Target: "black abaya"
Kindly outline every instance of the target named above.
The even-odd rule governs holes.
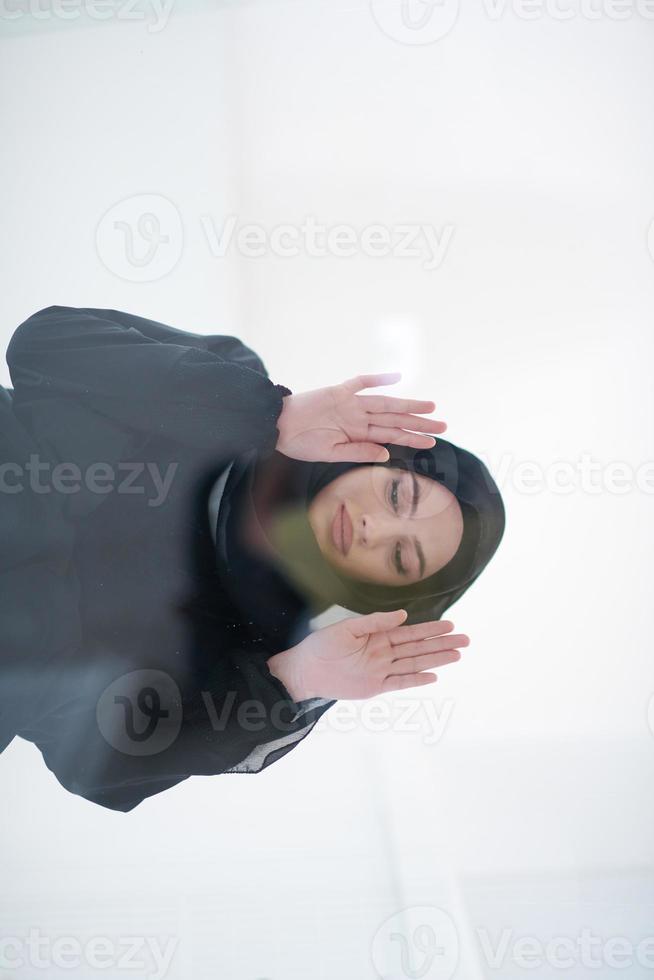
[[[296,607],[283,629],[259,635],[221,588],[206,509],[207,495],[218,474],[235,456],[250,451],[263,457],[273,451],[285,388],[272,384],[258,356],[233,337],[195,335],[119,311],[50,306],[29,318],[13,335],[7,354],[14,391],[0,391],[0,465],[4,491],[0,495],[1,650],[0,751],[17,734],[37,744],[47,765],[65,788],[107,808],[124,811],[193,775],[242,770],[244,759],[257,759],[254,771],[277,760],[305,736],[331,703],[296,703],[266,664],[271,655],[288,647],[304,629],[303,610]],[[38,487],[32,485],[27,464],[36,457],[40,466]],[[153,483],[152,472],[171,479],[165,492]],[[72,464],[77,470],[54,470],[58,464]],[[278,748],[257,755],[259,746]]]

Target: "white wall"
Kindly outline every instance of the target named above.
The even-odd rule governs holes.
[[[489,976],[465,930],[486,922],[500,892],[562,910],[611,936],[646,929],[634,912],[618,927],[606,908],[645,908],[654,898],[640,870],[651,864],[654,756],[650,570],[654,470],[638,489],[635,471],[652,459],[651,312],[654,290],[653,130],[654,26],[643,3],[623,21],[605,13],[591,21],[577,6],[568,21],[550,12],[533,21],[483,2],[465,7],[446,37],[422,44],[455,8],[438,6],[422,32],[399,27],[399,0],[260,0],[173,7],[165,24],[143,3],[143,20],[63,23],[57,16],[3,19],[2,61],[3,341],[30,312],[53,303],[122,308],[188,329],[236,333],[261,352],[273,377],[295,389],[314,387],[363,370],[403,369],[403,391],[435,398],[452,440],[486,457],[505,495],[508,532],[485,577],[452,609],[451,618],[473,641],[463,659],[417,700],[423,735],[399,732],[397,699],[386,698],[395,728],[373,736],[358,705],[355,732],[317,731],[283,762],[259,776],[193,780],[125,817],[103,812],[62,792],[29,746],[16,740],[0,760],[6,867],[16,899],[12,930],[45,923],[55,897],[64,910],[55,930],[157,931],[181,939],[170,977],[374,977],[376,930],[397,908],[435,904],[448,909],[459,927],[462,949],[458,977]],[[219,235],[230,214],[241,224],[300,227],[308,216],[327,226],[430,225],[448,246],[438,269],[424,269],[425,257],[351,256],[213,254],[207,228]],[[131,264],[113,220],[133,222],[145,211],[154,214],[167,238],[149,264]],[[519,466],[531,462],[552,482],[555,461],[577,466],[584,455],[596,462],[605,488],[593,493],[577,472],[566,494],[545,486],[528,493]],[[546,937],[555,917],[539,912],[529,927],[512,911],[502,923]],[[620,489],[610,465],[622,462],[634,473]],[[610,873],[624,884],[590,885],[583,876]],[[544,887],[544,872],[576,885]],[[147,256],[148,242],[135,238],[136,257]],[[438,736],[425,696],[444,728]],[[260,950],[247,938],[262,929]]]

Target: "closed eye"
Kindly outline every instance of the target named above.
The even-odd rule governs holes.
[[[420,486],[414,473],[410,474],[412,485],[412,496],[409,516],[414,517],[420,500]],[[391,481],[389,497],[392,509],[397,514],[399,510],[399,502],[400,479],[395,478]]]
[[[399,498],[398,494],[399,488],[399,480],[394,478],[391,482],[390,497],[391,506],[395,513],[399,512],[398,511]]]
[[[407,571],[402,562],[402,555],[401,544],[398,542],[395,547],[394,552],[394,562],[396,570],[399,574],[404,576],[407,575]]]
[[[413,495],[411,509],[411,517],[415,516],[415,513],[419,502],[420,496],[420,489],[419,484],[416,477],[414,473],[411,474],[413,486]]]

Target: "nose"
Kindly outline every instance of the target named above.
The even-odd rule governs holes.
[[[359,525],[359,535],[360,543],[365,547],[369,547],[373,548],[385,541],[387,537],[393,533],[397,534],[397,518],[394,522],[394,531],[391,525],[391,520],[384,517],[370,515],[365,513],[360,516]]]

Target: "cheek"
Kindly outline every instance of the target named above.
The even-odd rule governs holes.
[[[339,556],[338,564],[340,569],[353,579],[357,579],[374,584],[392,584],[389,579],[385,574],[378,557],[373,556],[369,554],[358,552],[357,554],[351,555],[346,558]]]
[[[308,511],[308,518],[318,539],[327,540],[329,529],[329,516],[333,511],[334,506],[330,493],[323,493],[316,497],[309,506]]]
[[[348,576],[356,579],[365,573],[365,557],[351,553],[346,557],[339,553],[332,546],[327,553],[323,552],[329,563],[332,567]]]

